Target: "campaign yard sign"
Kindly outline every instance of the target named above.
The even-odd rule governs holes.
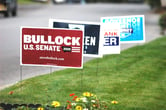
[[[145,28],[144,19],[144,15],[134,15],[130,16],[122,16],[108,17],[104,17],[100,18],[103,19],[100,21],[104,24],[109,24],[111,25],[113,23],[119,23],[120,25],[120,39],[121,43],[141,43],[145,42]]]
[[[20,64],[23,65],[43,66],[56,66],[61,67],[78,68],[82,68],[83,60],[82,53],[83,55],[83,31],[81,30],[58,29],[44,28],[24,27],[23,27],[21,28],[20,43]]]
[[[102,57],[101,46],[102,46],[101,43],[99,35],[100,37],[100,23],[90,22],[76,21],[62,20],[54,19],[50,19],[49,22],[49,27],[54,28],[62,28],[75,29],[79,29],[84,30],[84,43],[83,52],[84,56],[97,57]]]
[[[111,24],[109,23],[105,24],[101,23],[100,36],[103,43],[101,44],[103,44],[102,53],[105,54],[120,54],[120,28],[118,23],[114,24],[109,25]]]

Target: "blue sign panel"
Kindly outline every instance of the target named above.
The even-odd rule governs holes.
[[[144,29],[145,31],[144,24],[144,16],[142,15],[138,15],[136,16],[128,16],[112,17],[103,17],[102,19],[102,23],[109,23],[107,24],[115,23],[119,23],[120,25],[120,39],[121,43],[134,43],[134,42],[138,43],[145,42],[145,34]]]
[[[84,56],[100,57],[102,57],[102,53],[98,50],[101,48],[99,48],[101,43],[99,43],[100,41],[99,37],[100,35],[100,24],[98,23],[84,22],[72,21],[58,20],[50,19],[49,24],[50,27],[57,28],[61,28],[76,29],[82,29],[83,27],[84,33],[84,50],[83,52]]]

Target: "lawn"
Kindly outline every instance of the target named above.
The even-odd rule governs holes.
[[[34,0],[18,0],[18,4],[28,4],[41,3],[46,3],[44,2],[37,2]]]
[[[99,99],[103,101],[107,101],[110,105],[108,110],[166,110],[166,38],[165,36],[149,43],[131,48],[126,50],[122,51],[120,55],[107,55],[102,58],[95,59],[88,62],[84,64],[84,68],[82,70],[76,69],[67,69],[36,77],[24,80],[8,88],[4,89],[0,91],[0,102],[7,103],[42,103],[40,104],[50,103],[55,100],[60,102],[61,104],[65,104],[67,100],[70,100],[69,94],[74,93],[78,95],[82,95],[82,93],[87,91],[96,94]],[[118,104],[113,108],[111,104],[112,99],[118,101]],[[14,91],[12,95],[8,94],[10,91]]]
[[[18,3],[21,4],[28,4],[33,3],[33,0],[18,0]]]

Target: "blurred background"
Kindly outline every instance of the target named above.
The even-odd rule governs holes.
[[[166,26],[166,15],[165,11],[166,7],[166,0],[0,0],[0,102],[4,102],[5,99],[7,103],[13,102],[17,103],[19,99],[22,104],[24,100],[29,98],[29,102],[33,103],[37,100],[41,101],[38,94],[45,95],[52,98],[56,97],[55,92],[62,93],[59,98],[63,100],[63,89],[66,88],[78,90],[79,89],[72,88],[74,78],[76,85],[82,84],[82,80],[85,81],[85,80],[89,81],[85,87],[88,88],[89,84],[94,88],[102,82],[104,86],[98,92],[103,99],[109,98],[114,93],[113,97],[120,101],[120,108],[115,110],[166,110],[166,98],[165,94],[166,89],[165,82],[165,55],[165,43],[160,41],[149,47],[145,50],[140,46],[145,54],[143,54],[136,48],[133,49],[129,56],[123,56],[122,58],[112,57],[108,60],[108,64],[104,64],[100,62],[102,59],[96,61],[89,64],[85,67],[89,70],[88,74],[84,74],[84,78],[82,78],[83,71],[77,72],[75,75],[72,71],[70,75],[68,71],[58,79],[57,74],[52,75],[51,72],[62,69],[57,67],[45,67],[23,66],[20,65],[20,30],[22,26],[37,27],[49,27],[49,18],[58,19],[79,21],[100,22],[101,17],[123,16],[132,15],[145,15],[145,34],[146,40],[145,44],[162,36],[161,34],[165,34]],[[52,78],[52,81],[43,79],[31,80],[27,82],[28,89],[25,89],[22,85],[27,83],[23,83],[11,89],[6,88],[14,84],[21,82],[26,79],[41,75],[48,74],[48,78]],[[102,71],[106,74],[98,74],[102,77],[99,81],[97,77],[99,75],[94,76],[98,71],[98,61],[104,68]],[[137,45],[143,45],[142,44],[135,44],[121,44],[121,51]],[[44,87],[50,84],[48,82],[54,83],[49,88],[49,93]],[[84,62],[88,61],[95,58],[89,57],[84,57]],[[148,59],[144,61],[144,56],[147,52]],[[109,64],[110,62],[116,65],[114,69]],[[9,91],[14,91],[14,96],[8,94]],[[46,102],[52,100],[46,98],[42,100]],[[35,86],[41,80],[41,86]],[[136,71],[138,70],[137,65],[141,69],[139,73]],[[31,99],[31,96],[35,96],[34,100]],[[64,82],[68,86],[62,86]],[[120,70],[118,75],[115,71]],[[91,77],[86,79],[85,75]],[[130,55],[131,54],[132,60],[129,59]],[[157,66],[157,70],[152,70]],[[157,50],[163,51],[159,53]],[[149,54],[150,50],[153,54]],[[123,68],[119,68],[120,64]],[[131,77],[127,75],[131,73]],[[107,82],[103,81],[107,78]],[[100,83],[96,84],[96,80]],[[34,91],[36,91],[36,95],[34,95]],[[139,65],[137,61],[141,62]],[[145,66],[144,66],[146,62],[148,64]],[[31,88],[33,84],[35,87]],[[118,95],[120,91],[122,93],[119,95]],[[152,63],[148,63],[152,60]],[[61,85],[62,89],[59,89]],[[163,53],[161,57],[159,56]],[[100,67],[99,69],[101,73]],[[155,60],[160,59],[162,60]]]

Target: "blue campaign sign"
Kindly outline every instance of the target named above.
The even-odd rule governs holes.
[[[100,39],[99,35],[100,37],[100,23],[88,22],[73,21],[63,20],[50,19],[49,22],[49,27],[54,28],[62,28],[75,29],[79,29],[84,30],[84,50],[83,52],[84,56],[98,57],[102,57],[102,54],[100,50],[102,48],[100,48],[101,46]]]
[[[134,15],[132,16],[126,16],[110,17],[102,17],[102,23],[105,23],[103,24],[108,23],[108,24],[115,23],[119,23],[120,25],[120,39],[121,43],[140,43],[145,42],[145,28],[144,19],[144,15]]]

